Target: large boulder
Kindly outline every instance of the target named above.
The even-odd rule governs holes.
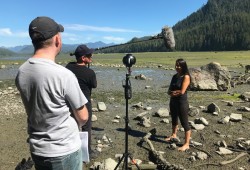
[[[231,76],[227,68],[226,67],[222,67],[219,63],[213,62],[203,66],[202,66],[199,68],[191,68],[189,69],[191,77],[190,89],[199,91],[200,90],[206,90],[221,91],[225,91],[232,87],[231,86],[230,82],[231,80]]]

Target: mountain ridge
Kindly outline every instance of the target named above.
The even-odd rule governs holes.
[[[207,4],[203,5],[202,7],[174,25],[173,28],[176,43],[175,50],[178,51],[231,51],[250,50],[250,0],[208,0]],[[91,48],[98,48],[110,46],[111,47],[98,50],[98,52],[105,53],[117,53],[150,52],[159,52],[168,51],[162,39],[157,39],[150,41],[143,41],[148,39],[152,36],[145,36],[140,38],[135,37],[126,43],[122,44],[100,44],[95,46],[90,43],[85,43]],[[73,52],[77,45],[63,45],[63,49],[62,52]],[[22,49],[20,52],[24,53],[33,51],[32,46]]]
[[[29,54],[33,53],[34,50],[33,45],[19,45],[21,46],[7,47],[3,47],[5,46],[0,47],[0,55],[12,55],[16,53],[25,54]],[[105,43],[101,41],[96,41],[98,42],[80,43],[86,45],[90,48],[95,48],[93,49],[104,47],[115,45],[115,43]],[[79,44],[63,44],[62,47],[62,51],[63,53],[67,53],[74,52],[74,51]]]
[[[175,47],[174,51],[233,51],[250,50],[250,0],[208,0],[208,2],[196,11],[192,13],[188,16],[182,20],[176,23],[172,28],[174,32],[175,42]],[[139,38],[134,37],[131,41],[136,43],[126,43],[119,46],[112,47],[101,50],[101,52],[106,53],[121,53],[150,52],[161,52],[172,51],[168,49],[167,50],[163,40],[161,39],[156,39],[149,41],[143,41],[145,37]]]

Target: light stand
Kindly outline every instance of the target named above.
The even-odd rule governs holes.
[[[126,109],[125,126],[125,152],[122,157],[119,161],[115,168],[115,170],[118,168],[124,158],[125,170],[128,170],[128,159],[129,157],[132,162],[133,160],[132,156],[128,151],[128,132],[129,128],[128,123],[129,123],[128,110],[128,100],[132,98],[132,89],[131,84],[129,78],[131,74],[131,68],[134,63],[135,65],[136,60],[135,57],[130,54],[126,54],[128,55],[124,56],[123,61],[124,65],[127,67],[128,71],[126,74],[125,85],[123,82],[124,93],[126,101]],[[134,163],[139,170],[140,170],[139,166],[134,162]]]

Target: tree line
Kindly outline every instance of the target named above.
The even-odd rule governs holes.
[[[250,50],[250,0],[208,0],[207,4],[201,7],[200,9],[193,13],[183,20],[175,24],[173,28],[176,44],[175,51],[227,51]],[[153,39],[149,41],[144,41],[149,39],[153,37],[148,36],[146,37],[138,38],[136,37],[127,43],[120,45],[102,49],[98,52],[110,53],[119,52],[123,53],[130,52],[156,52],[169,51],[166,48],[162,39]]]
[[[176,45],[174,50],[179,51],[229,51],[250,50],[250,0],[208,0],[208,2],[195,12],[190,15],[186,18],[180,21],[173,26],[174,33]],[[102,48],[96,52],[103,53],[123,53],[146,52],[160,52],[171,51],[166,48],[163,39],[155,39],[151,36],[146,36],[141,38],[135,37],[128,42],[124,44],[114,45],[108,48]],[[0,55],[4,56],[7,55],[14,55],[10,51],[0,48]]]

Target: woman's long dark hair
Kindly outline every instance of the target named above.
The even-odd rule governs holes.
[[[178,63],[181,68],[182,72],[182,75],[189,75],[190,76],[189,70],[186,62],[184,59],[181,58],[176,60],[176,65]]]

